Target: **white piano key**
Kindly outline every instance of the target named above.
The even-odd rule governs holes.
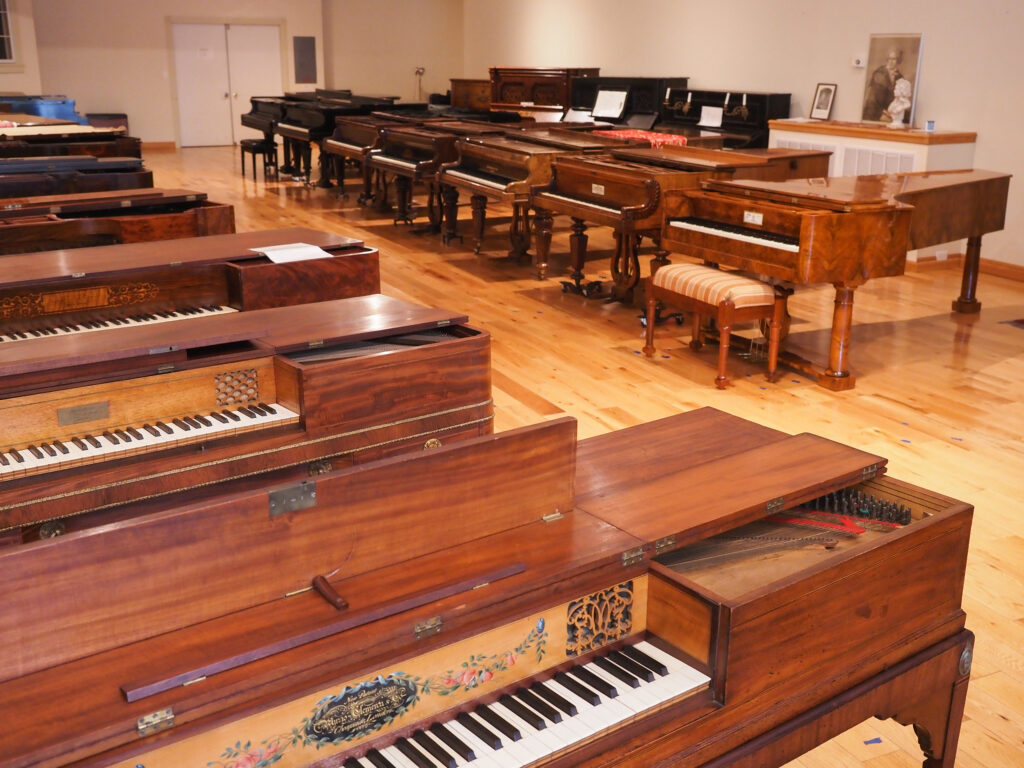
[[[567,196],[552,192],[545,192],[535,196],[535,201],[542,203],[545,198],[552,198],[571,203],[575,205],[592,208],[597,211],[618,215],[621,215],[621,209],[613,207],[601,205],[593,202]]]
[[[514,760],[513,765],[526,765],[537,759],[535,750],[521,745],[521,738],[516,740],[508,737],[498,729],[483,719],[477,711],[470,713],[466,713],[471,717],[494,733],[500,738],[502,746],[501,750]]]
[[[670,221],[670,226],[734,240],[795,253],[800,251],[799,245],[779,241],[768,238],[745,234],[680,220]]]
[[[480,185],[485,186],[499,190],[504,190],[512,180],[503,183],[462,171],[456,170],[446,170],[442,177],[452,177],[467,180]]]
[[[545,717],[547,724],[547,732],[564,748],[593,735],[593,731],[585,726],[578,716],[570,716],[563,714],[561,720],[557,722],[552,721]],[[529,703],[523,702],[523,706],[535,711]]]
[[[633,712],[609,699],[604,699],[595,706],[584,700],[557,680],[552,679],[548,682],[557,692],[576,706],[579,712],[577,716],[597,733],[614,725],[622,720],[631,716]]]
[[[663,664],[669,669],[669,675],[664,679],[670,681],[665,687],[674,691],[674,695],[680,695],[700,688],[710,682],[710,677],[645,641],[636,644],[637,648]]]
[[[380,753],[397,768],[418,768],[414,763],[403,755],[395,746],[391,745],[379,749]]]
[[[176,311],[163,314],[152,313],[152,316],[141,319],[133,318],[120,318],[121,322],[116,322],[112,319],[95,321],[88,323],[76,323],[70,327],[51,328],[38,330],[34,333],[30,331],[10,332],[0,335],[0,342],[12,342],[48,336],[76,335],[82,333],[119,328],[123,328],[189,319],[203,316],[236,312],[234,308],[228,306],[190,307],[190,310]]]
[[[619,694],[616,700],[638,713],[658,705],[662,702],[642,687],[634,688],[616,678],[605,670],[593,663],[582,665],[593,674],[599,677],[615,687]]]
[[[444,724],[456,735],[472,748],[477,759],[470,763],[471,766],[493,766],[497,768],[515,768],[523,763],[514,758],[504,749],[493,750],[489,745],[485,744],[463,725],[455,720]]]
[[[519,729],[522,738],[516,742],[518,746],[530,752],[535,757],[539,758],[558,750],[561,746],[556,738],[552,738],[546,729],[536,729],[503,704],[499,702],[494,702],[486,706]]]

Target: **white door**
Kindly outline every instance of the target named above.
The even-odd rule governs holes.
[[[283,93],[281,70],[281,48],[279,27],[271,25],[172,24],[179,117],[179,133],[181,146],[208,146],[229,145],[246,136],[260,136],[258,132],[240,126],[240,116],[251,109],[250,97],[254,95],[278,95]]]

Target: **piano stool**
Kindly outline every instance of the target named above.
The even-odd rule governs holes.
[[[242,175],[245,176],[245,157],[247,152],[252,154],[253,179],[256,178],[256,156],[261,154],[263,161],[264,176],[268,175],[268,168],[272,168],[276,176],[278,171],[277,145],[275,141],[264,139],[242,139],[239,143],[241,149],[242,169]]]
[[[723,390],[728,384],[726,365],[732,327],[737,323],[761,320],[769,320],[768,380],[775,381],[781,329],[786,310],[787,293],[769,284],[732,272],[697,264],[674,264],[658,267],[647,284],[645,355],[651,357],[655,353],[654,336],[659,304],[693,313],[691,349],[699,350],[703,343],[704,329],[703,316],[714,316],[720,335],[716,386]]]

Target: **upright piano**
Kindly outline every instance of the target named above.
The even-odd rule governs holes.
[[[1003,228],[1010,174],[980,170],[968,170],[764,181],[711,182],[667,202],[663,242],[668,249],[799,285],[832,282],[836,295],[827,368],[785,351],[780,358],[786,364],[816,376],[820,385],[837,390],[853,388],[856,380],[849,368],[848,357],[855,288],[870,278],[904,274],[907,250],[968,237],[968,251],[964,266],[961,296],[953,302],[953,311],[969,313],[981,309],[975,295],[982,234]]]
[[[570,82],[570,104],[573,111],[583,115],[589,115],[592,119],[616,125],[648,130],[652,129],[661,116],[662,108],[672,89],[682,90],[687,87],[688,77],[624,77],[596,76],[592,77],[575,77]]]
[[[141,159],[132,157],[99,157],[82,155],[78,156],[0,158],[0,199],[4,198],[124,189],[134,189],[153,186],[153,172],[145,169]]]
[[[558,121],[571,103],[571,84],[575,79],[597,77],[601,71],[597,68],[542,68],[497,66],[488,69],[491,88],[490,106],[491,110],[516,112],[525,117],[532,117],[539,122]]]
[[[526,256],[530,237],[529,213],[530,193],[533,186],[545,184],[550,180],[552,161],[572,151],[522,140],[517,133],[507,136],[465,137],[457,142],[458,159],[441,165],[437,178],[443,203],[444,228],[443,239],[446,244],[456,237],[458,193],[462,189],[470,193],[475,240],[475,252],[479,253],[482,244],[488,198],[512,205],[513,216],[509,232],[510,245],[509,258],[519,260]]]
[[[465,316],[373,294],[336,300],[202,316],[186,322],[143,324],[88,333],[56,334],[0,344],[0,410],[4,415],[4,445],[0,450],[0,527],[15,542],[121,517],[120,507],[129,502],[206,486],[239,477],[263,477],[265,482],[300,480],[332,467],[491,432],[489,335],[467,325]]]
[[[235,232],[233,206],[208,201],[206,194],[187,190],[147,188],[109,192],[78,193],[6,199],[0,206],[0,255],[107,244],[173,239]]]
[[[874,715],[914,726],[928,766],[953,768],[974,651],[961,605],[972,506],[887,476],[885,459],[809,434],[789,435],[707,408],[578,442],[573,419],[567,418],[322,474],[303,483],[223,486],[219,494],[140,500],[120,522],[0,550],[2,579],[0,638],[0,713],[11,738],[0,757],[3,768],[103,765],[113,768],[203,766],[530,766],[547,768],[779,766]]]
[[[725,147],[767,147],[769,130],[768,121],[773,119],[788,118],[790,110],[790,94],[774,93],[692,89],[688,87],[671,89],[662,106],[660,129],[670,131],[678,130],[712,134],[719,133],[725,135]]]
[[[318,88],[315,100],[288,104],[284,117],[275,124],[275,133],[283,138],[285,147],[283,173],[291,173],[309,180],[311,171],[311,157],[313,144],[318,146],[322,140],[333,133],[338,116],[365,114],[376,108],[393,104],[397,97],[357,96],[348,91],[328,91]],[[331,187],[330,172],[325,155],[321,152],[319,157],[320,171],[318,186]]]
[[[159,241],[10,255],[3,257],[4,272],[0,284],[0,348],[31,338],[86,333],[98,330],[188,320],[213,314],[260,309],[371,294],[380,292],[379,253],[356,239],[297,227],[282,229],[196,237],[180,241]],[[322,250],[327,257],[276,263],[266,256],[267,249],[303,242]]]
[[[655,264],[667,263],[667,251],[661,242],[663,200],[670,191],[695,187],[703,180],[712,178],[785,177],[801,174],[817,175],[828,163],[828,152],[797,150],[749,152],[724,151],[685,146],[639,147],[622,146],[610,150],[611,158],[573,157],[560,158],[554,164],[551,182],[533,189],[532,203],[536,216],[536,264],[540,278],[546,275],[554,213],[572,217],[570,244],[572,271],[571,282],[563,283],[563,289],[594,297],[602,293],[600,281],[583,282],[587,242],[585,221],[615,229],[616,247],[611,262],[613,298],[631,301],[640,277],[638,250],[640,237],[649,236],[655,244]]]

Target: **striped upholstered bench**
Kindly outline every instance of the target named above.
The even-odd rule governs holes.
[[[693,314],[691,349],[699,350],[703,344],[704,318],[710,316],[715,318],[720,334],[717,378],[715,382],[720,389],[727,386],[726,366],[731,330],[735,324],[765,319],[770,321],[768,371],[767,378],[773,382],[775,378],[782,322],[786,312],[786,293],[758,280],[707,266],[692,264],[672,264],[657,269],[647,285],[645,354],[651,356],[655,353],[654,334],[659,304]]]

